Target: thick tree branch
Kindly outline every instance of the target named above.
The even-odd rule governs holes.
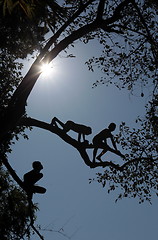
[[[92,22],[74,31],[68,36],[66,37],[62,40],[45,56],[44,61],[49,62],[53,60],[61,51],[65,49],[72,43],[78,39],[82,38],[82,37],[91,32],[96,30],[97,29],[101,28],[108,32],[115,32],[120,33],[120,31],[116,30],[111,28],[110,24],[114,23],[116,21],[121,18],[122,18],[121,13],[121,12],[124,8],[126,5],[127,7],[130,2],[130,0],[126,0],[119,4],[116,8],[112,17],[108,18],[105,20],[101,19],[103,18],[99,16],[101,15],[102,16],[104,9],[105,0],[100,0],[98,7],[98,10],[96,19]]]
[[[63,130],[58,127],[55,126],[50,123],[48,123],[31,118],[27,118],[23,117],[19,122],[19,125],[26,126],[32,126],[47,130],[48,131],[57,135],[66,142],[72,146],[76,148],[80,148],[81,145],[82,147],[82,143],[81,143],[76,140],[72,138],[68,135]]]
[[[114,29],[115,25],[113,24],[124,16],[121,13],[121,12],[130,2],[130,0],[126,0],[124,1],[117,6],[114,11],[112,16],[106,19],[103,19],[102,14],[103,16],[104,7],[103,9],[105,2],[106,1],[100,1],[100,3],[98,9],[98,14],[100,11],[101,17],[98,15],[96,21],[99,21],[100,25],[100,28],[107,32],[115,32],[119,34],[124,33],[120,30]]]
[[[37,58],[25,76],[15,92],[12,98],[9,106],[11,108],[15,106],[16,106],[17,109],[20,103],[21,106],[21,103],[26,104],[27,99],[35,84],[41,73],[40,66],[43,61],[44,62],[50,62],[62,51],[66,48],[68,47],[68,45],[72,43],[76,40],[82,37],[86,34],[90,32],[95,30],[98,26],[95,21],[92,23],[87,25],[75,31],[67,37],[66,37],[62,40],[49,52],[48,52],[42,60],[42,62],[41,61],[40,57]]]
[[[146,160],[146,161],[150,159],[149,158],[139,157],[140,158],[135,158],[129,161],[127,161],[123,164],[122,165],[116,164],[111,161],[99,162],[92,162],[89,157],[88,153],[85,151],[88,149],[93,149],[95,145],[82,142],[78,142],[78,141],[72,138],[61,129],[58,127],[51,124],[47,123],[31,118],[22,118],[19,124],[25,126],[33,126],[38,127],[42,129],[44,129],[59,136],[59,137],[67,143],[74,147],[76,149],[77,149],[81,156],[85,164],[91,168],[101,167],[105,168],[106,167],[111,167],[119,171],[123,171],[125,168],[134,163],[137,163]]]
[[[121,10],[130,3],[130,0],[126,0],[117,6],[112,17],[108,18],[105,20],[103,20],[100,16],[98,21],[98,16],[93,22],[86,25],[74,31],[68,36],[66,37],[57,44],[45,57],[44,61],[49,62],[53,60],[61,51],[65,49],[72,43],[78,39],[82,38],[84,36],[89,33],[98,29],[101,28],[105,31],[110,32],[115,32],[120,33],[120,31],[114,29],[109,25],[111,24],[118,20],[121,16],[120,11],[121,13]],[[105,2],[104,0],[101,0],[98,7],[98,11],[101,11],[102,11],[103,14],[103,9],[101,10],[101,7],[103,7]]]
[[[2,155],[0,155],[0,158],[2,162],[12,177],[23,190],[25,190],[25,188],[23,182],[18,176],[14,170],[9,163],[7,158]]]
[[[82,27],[74,31],[68,36],[66,37],[62,40],[45,56],[44,61],[49,62],[53,60],[61,51],[65,49],[72,43],[81,38],[90,32],[91,32],[99,28],[99,24],[95,21]]]
[[[105,3],[106,0],[100,0],[100,1],[98,5],[97,15],[96,20],[99,21],[102,19],[104,11],[104,7]]]
[[[93,1],[94,3],[94,0],[90,0],[85,3],[86,4],[81,4],[78,10],[70,17],[68,19],[60,28],[49,40],[45,46],[41,51],[41,52],[38,57],[41,60],[49,49],[55,42],[59,37],[64,30],[79,16]]]
[[[88,3],[82,5],[61,27],[50,39],[43,49],[42,48],[41,52],[37,58],[34,62],[29,70],[18,87],[13,96],[11,100],[11,105],[16,104],[18,99],[20,103],[21,101],[21,100],[26,103],[26,101],[35,84],[41,73],[40,66],[42,58],[43,58],[43,62],[50,62],[65,48],[62,48],[59,46],[63,44],[57,44],[52,54],[47,54],[48,50],[66,28],[86,9],[86,7],[90,5],[94,0],[90,0],[86,2]],[[67,46],[71,43],[73,42],[73,38],[68,44]],[[45,55],[49,55],[49,57],[44,57]]]

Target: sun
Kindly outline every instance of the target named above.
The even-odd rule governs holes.
[[[41,71],[43,76],[49,76],[53,73],[54,69],[51,63],[47,64],[49,63],[43,63],[40,68]]]

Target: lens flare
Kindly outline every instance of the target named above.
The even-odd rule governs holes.
[[[42,63],[41,69],[40,67],[42,74],[43,75],[48,76],[52,74],[53,72],[53,68],[51,63],[47,64],[48,63],[44,63],[43,65]]]

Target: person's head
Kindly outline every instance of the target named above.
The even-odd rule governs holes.
[[[92,132],[92,131],[91,127],[86,127],[85,130],[84,134],[85,133],[87,135],[91,134]]]
[[[42,168],[43,170],[43,167],[40,161],[34,161],[32,164],[33,169],[35,170],[39,170],[39,172]]]
[[[110,131],[114,131],[116,127],[116,124],[114,123],[110,123],[108,127],[108,128]]]

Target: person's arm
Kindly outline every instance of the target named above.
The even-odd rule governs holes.
[[[59,118],[54,117],[51,122],[51,124],[57,126],[58,127],[57,123],[61,125],[59,126],[62,126],[64,130],[65,126],[65,124],[58,119]]]
[[[111,141],[114,148],[114,149],[118,151],[117,148],[116,144],[114,140],[113,135],[111,135]]]
[[[33,170],[29,172],[24,175],[24,183],[28,185],[33,185],[43,177],[43,174],[41,173],[37,173],[37,172]]]

